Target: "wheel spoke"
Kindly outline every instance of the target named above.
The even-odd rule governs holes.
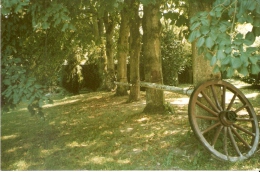
[[[196,103],[202,108],[211,114],[215,115],[213,116],[218,116],[218,114],[219,113],[215,112],[207,107],[200,102],[198,100]]]
[[[223,86],[223,90],[222,99],[222,109],[225,110],[226,94],[226,86]]]
[[[231,101],[228,106],[227,110],[231,110],[230,109],[232,106],[237,95],[237,93],[235,93],[232,98]]]
[[[216,123],[212,125],[200,133],[204,134],[213,129],[221,124],[219,121],[218,123]]]
[[[247,118],[243,119],[241,118],[237,118],[237,121],[254,121],[254,119],[252,118]]]
[[[215,144],[218,138],[220,133],[223,128],[223,126],[220,126],[216,132],[212,141],[212,144],[210,144],[214,147]]]
[[[203,96],[203,98],[204,96],[207,101],[216,112],[220,112],[220,111],[214,104],[211,100],[205,93],[204,91],[201,91],[201,93]]]
[[[234,127],[231,126],[232,131],[241,142],[243,142],[244,145],[248,147],[246,148],[249,148],[250,150],[251,147],[240,135],[234,128]]]
[[[229,161],[233,162],[247,159],[253,155],[257,150],[259,142],[259,129],[256,114],[253,107],[243,93],[233,85],[223,80],[212,80],[201,84],[192,93],[189,103],[189,120],[192,129],[198,139],[205,148],[217,157],[225,161]]]
[[[246,104],[244,104],[244,105],[234,111],[236,113],[249,106]]]
[[[220,119],[218,117],[214,117],[206,116],[197,115],[196,118],[208,120],[212,120],[216,121]]]
[[[213,85],[211,85],[211,88],[213,95],[215,101],[217,106],[219,109],[220,110],[222,111],[223,110],[220,105],[219,101],[218,101],[216,92],[214,88],[213,89]]]
[[[227,144],[227,127],[224,127],[224,145],[223,143],[224,148],[224,152],[227,157],[228,157]]]
[[[235,140],[231,130],[229,126],[228,128],[228,131],[232,144],[236,151],[238,155],[242,156],[242,155]]]
[[[235,124],[233,124],[234,127],[250,135],[254,137],[255,135],[255,133],[253,133]]]

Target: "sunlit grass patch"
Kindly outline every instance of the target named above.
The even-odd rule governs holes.
[[[46,121],[34,118],[25,110],[16,110],[6,114],[2,114],[1,125],[1,169],[4,170],[250,170],[259,168],[259,163],[260,150],[250,159],[244,162],[230,163],[219,161],[213,158],[196,139],[191,131],[188,116],[187,96],[169,92],[165,93],[166,100],[174,109],[174,114],[155,114],[151,115],[141,112],[145,106],[145,95],[142,91],[142,98],[139,102],[126,103],[129,96],[117,97],[113,93],[101,92],[93,92],[54,100],[54,105],[44,106],[44,111],[46,115]],[[256,110],[260,111],[260,95],[248,97]],[[258,90],[243,89],[247,95],[258,94]]]

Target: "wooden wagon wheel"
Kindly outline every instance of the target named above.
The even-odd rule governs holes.
[[[208,150],[218,158],[228,161],[238,161],[246,159],[253,155],[257,149],[259,138],[259,128],[257,118],[253,107],[243,93],[234,86],[227,82],[220,80],[212,80],[214,81],[209,81],[202,84],[195,89],[192,94],[189,101],[189,107],[188,111],[189,115],[189,119],[192,129],[199,140],[204,146]]]

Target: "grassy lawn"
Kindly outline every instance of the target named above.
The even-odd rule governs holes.
[[[188,96],[178,94],[170,92],[165,92],[166,101],[170,102],[175,112],[174,114],[153,114],[153,115],[142,113],[142,111],[145,106],[145,92],[142,93],[142,98],[139,102],[126,103],[128,96],[119,97],[115,97],[114,93],[102,92],[94,92],[90,93],[83,93],[79,95],[60,98],[54,100],[54,104],[44,106],[44,110],[46,117],[45,121],[31,116],[23,104],[15,110],[1,115],[1,169],[4,170],[255,170],[260,169],[260,149],[255,153],[253,157],[245,161],[232,163],[220,161],[213,158],[200,144],[195,138],[188,121]],[[239,87],[244,84],[240,89],[247,96],[254,107],[257,115],[260,115],[260,88],[247,85],[237,81],[233,83]]]

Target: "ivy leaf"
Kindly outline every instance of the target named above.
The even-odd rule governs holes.
[[[202,38],[199,38],[196,45],[197,47],[201,47],[204,43],[205,42],[205,38],[204,37],[200,37]]]
[[[211,37],[207,37],[209,38],[206,38],[206,42],[204,43],[206,43],[206,47],[210,49],[212,48],[214,44],[215,44],[213,39]]]

